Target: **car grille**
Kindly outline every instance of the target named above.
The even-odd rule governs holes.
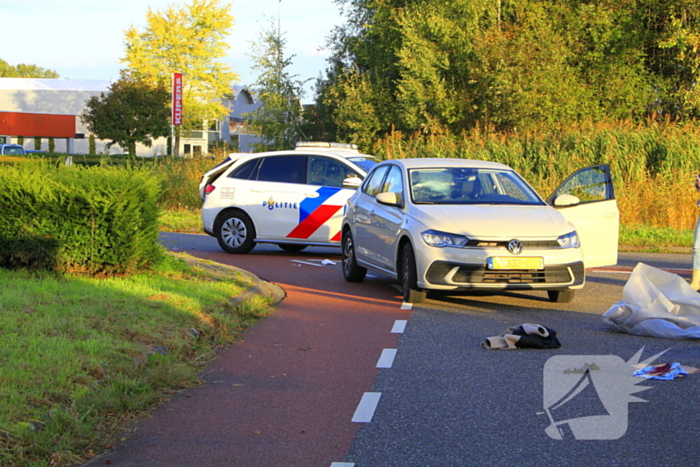
[[[466,248],[507,248],[508,244],[510,240],[504,241],[490,241],[471,239],[465,245]],[[540,241],[522,241],[524,251],[525,249],[553,249],[560,248],[559,243],[555,240],[542,240]]]
[[[426,277],[428,281],[434,284],[448,284],[444,277],[456,266],[460,267],[452,279],[453,283],[476,284],[563,284],[567,284],[571,282],[582,283],[585,274],[583,262],[566,265],[549,266],[541,270],[491,270],[479,265],[464,265],[442,262],[437,262],[432,264],[427,273]],[[570,270],[574,277],[570,276]]]

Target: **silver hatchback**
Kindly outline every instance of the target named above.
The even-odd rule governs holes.
[[[343,275],[348,282],[362,281],[368,269],[398,280],[401,284],[405,302],[420,302],[428,291],[455,292],[474,290],[544,290],[554,302],[571,302],[576,290],[584,286],[586,268],[616,264],[619,229],[619,214],[608,165],[601,165],[580,170],[567,179],[546,201],[512,168],[496,162],[458,159],[426,158],[384,161],[376,166],[349,200],[342,226]]]

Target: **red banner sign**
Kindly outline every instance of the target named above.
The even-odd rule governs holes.
[[[173,73],[172,86],[172,125],[182,125],[183,111],[183,82],[182,73]]]

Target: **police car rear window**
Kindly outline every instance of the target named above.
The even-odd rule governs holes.
[[[266,157],[262,160],[257,179],[261,181],[288,183],[306,183],[306,156],[294,155],[278,156]]]
[[[251,179],[251,176],[254,172],[255,167],[259,163],[260,159],[254,159],[243,164],[237,168],[232,171],[228,176],[229,178],[244,179]]]

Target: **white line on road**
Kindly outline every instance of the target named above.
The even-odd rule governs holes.
[[[365,392],[355,412],[351,421],[358,423],[367,423],[371,422],[374,413],[378,404],[381,394],[377,392]]]
[[[398,334],[404,333],[407,322],[407,320],[396,320],[391,331],[391,333],[400,333]]]
[[[402,302],[401,309],[404,310],[412,310],[413,304],[408,302]]]
[[[377,363],[376,368],[391,368],[398,349],[383,349],[380,357]]]
[[[354,467],[355,465],[355,463],[343,462],[334,462],[332,463],[331,463],[330,467]]]

